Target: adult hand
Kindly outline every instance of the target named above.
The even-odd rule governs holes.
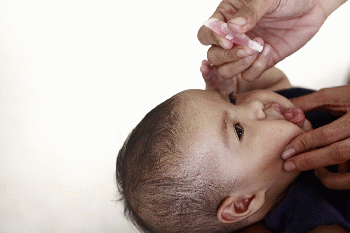
[[[315,169],[315,173],[326,187],[339,190],[350,189],[350,174],[349,170],[350,150],[350,85],[323,89],[314,93],[293,99],[292,102],[297,106],[307,112],[313,110],[324,110],[333,114],[343,115],[339,119],[329,124],[303,134],[295,138],[286,148],[282,155],[282,159],[287,159],[284,164],[285,171],[292,171],[294,170],[303,171]],[[331,173],[323,167],[338,164],[338,173]]]
[[[223,21],[228,22],[228,26],[233,32],[240,33],[245,33],[254,40],[261,38],[265,41],[264,50],[258,55],[251,49],[242,45],[234,45],[233,43],[213,32],[205,26],[201,27],[198,33],[198,38],[201,43],[205,45],[213,45],[208,51],[208,60],[210,64],[218,67],[218,72],[221,77],[228,79],[233,77],[240,73],[245,81],[252,81],[258,78],[263,72],[276,64],[280,61],[296,51],[304,45],[315,35],[330,13],[321,2],[322,0],[223,0],[219,5],[212,17]],[[250,56],[255,56],[253,60]],[[336,2],[342,0],[333,0]]]
[[[202,65],[200,69],[203,78],[206,84],[206,90],[219,90],[224,96],[228,96],[232,92],[236,93],[237,91],[237,77],[234,77],[230,79],[225,79],[218,74],[218,68],[214,66],[211,66],[206,60],[202,60]]]

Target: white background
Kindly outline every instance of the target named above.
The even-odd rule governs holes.
[[[118,198],[115,182],[115,162],[118,151],[130,131],[148,111],[167,98],[184,89],[204,87],[199,70],[200,63],[206,56],[206,48],[197,41],[196,34],[202,22],[209,18],[220,1],[182,0],[172,1],[150,0],[113,0],[86,1],[81,0],[39,1],[1,1],[0,36],[0,232],[136,232],[123,216],[121,205],[116,202]],[[316,89],[328,86],[341,85],[348,74],[350,65],[350,33],[348,29],[350,20],[350,3],[347,3],[330,17],[316,37],[298,52],[279,64],[293,84]]]

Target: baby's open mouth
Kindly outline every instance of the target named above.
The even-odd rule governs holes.
[[[285,109],[277,103],[273,103],[271,107],[276,111],[280,113],[284,118],[286,120],[302,128],[304,124],[305,120],[305,116],[303,110],[299,108],[295,108]]]

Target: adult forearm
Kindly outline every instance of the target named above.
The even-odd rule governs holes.
[[[334,11],[338,8],[344,3],[348,0],[320,0],[321,3],[325,9],[325,11],[327,15],[327,17]]]

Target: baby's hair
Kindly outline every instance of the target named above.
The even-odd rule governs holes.
[[[190,161],[179,145],[183,129],[179,112],[181,105],[181,98],[174,96],[160,104],[146,115],[130,134],[118,154],[116,174],[118,189],[121,195],[121,199],[124,203],[124,213],[133,223],[137,228],[143,232],[221,232],[227,230],[230,224],[222,224],[216,217],[217,208],[233,187],[232,183],[226,184],[214,176],[215,171],[209,172],[203,166],[203,162]]]

